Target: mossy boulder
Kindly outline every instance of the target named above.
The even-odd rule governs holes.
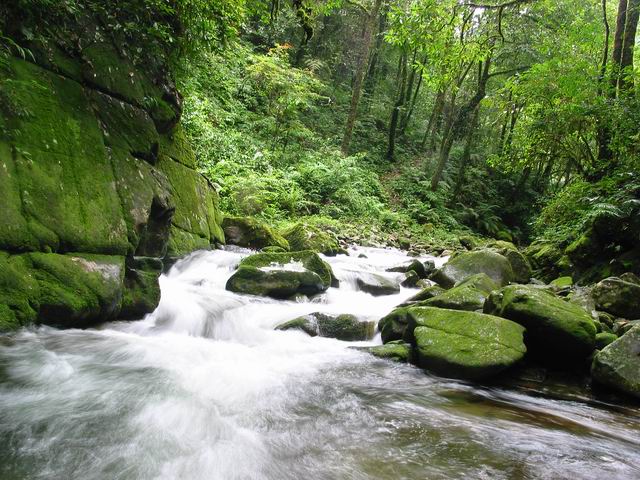
[[[46,324],[65,327],[80,327],[115,319],[120,309],[122,300],[124,271],[124,258],[93,255],[80,255],[72,254],[66,255],[34,253],[28,255],[33,269],[33,276],[38,283],[40,292],[38,322]]]
[[[591,371],[593,379],[599,383],[621,391],[636,397],[640,399],[640,325],[633,328],[595,355],[592,365]]]
[[[401,286],[407,288],[415,288],[417,287],[419,282],[420,282],[420,278],[415,272],[411,270],[406,273],[400,283]]]
[[[464,252],[457,255],[441,268],[432,275],[431,279],[440,285],[445,288],[451,288],[457,283],[467,278],[480,273],[484,273],[499,286],[505,286],[513,280],[514,276],[513,270],[509,261],[507,258],[494,251],[486,249],[469,252]]]
[[[287,240],[292,251],[300,251],[309,250],[328,255],[333,255],[347,253],[344,249],[340,247],[339,243],[331,234],[324,232],[318,228],[305,223],[298,223],[282,232],[282,236]]]
[[[236,245],[247,248],[260,249],[271,246],[279,247],[286,251],[289,250],[289,244],[287,240],[274,230],[262,222],[253,218],[228,216],[224,218],[222,225],[227,243]]]
[[[596,334],[595,343],[596,341],[596,349],[601,350],[618,339],[617,335],[610,332],[600,332]]]
[[[618,277],[610,277],[599,282],[592,290],[592,295],[596,302],[598,308],[614,315],[628,319],[640,319],[640,285],[622,279]],[[628,275],[626,279],[632,279]]]
[[[378,358],[401,363],[407,363],[411,360],[412,348],[410,344],[402,341],[393,341],[386,344],[369,347],[359,347],[358,349],[366,352]]]
[[[427,300],[443,294],[446,290],[438,285],[431,285],[424,288],[419,292],[415,295],[406,300],[401,306],[406,306]]]
[[[532,268],[527,258],[521,253],[517,249],[504,249],[498,252],[508,260],[513,270],[513,276],[512,281],[518,283],[528,283],[532,276]]]
[[[384,344],[394,341],[404,340],[408,326],[408,321],[407,310],[412,307],[410,306],[398,308],[379,320],[378,325],[378,329],[381,333],[381,337]]]
[[[522,325],[526,328],[525,341],[529,351],[540,359],[558,366],[579,362],[591,354],[595,347],[596,326],[585,310],[575,304],[565,301],[544,289],[526,285],[512,285],[491,293],[485,304],[484,312],[509,319]]]
[[[124,289],[121,309],[117,318],[124,319],[138,319],[143,318],[145,314],[152,312],[159,303],[161,294],[159,283],[159,278],[163,270],[163,262],[157,258],[149,257],[135,257],[126,259],[125,266]]]
[[[552,279],[565,272],[563,257],[565,256],[563,252],[556,244],[545,242],[534,242],[524,250],[524,254],[530,262],[537,275],[546,280]]]
[[[356,280],[356,284],[361,291],[368,293],[374,296],[394,295],[400,292],[400,286],[398,282],[381,275],[372,273],[362,273]]]
[[[427,307],[412,307],[401,312],[406,316],[407,330],[407,338],[414,347],[415,362],[419,367],[442,376],[476,380],[493,376],[507,369],[520,361],[526,353],[523,337],[524,328],[517,323],[497,317],[478,313]]]
[[[498,288],[496,284],[484,273],[480,273],[472,276],[464,280],[451,289],[446,291],[439,295],[419,303],[420,306],[429,306],[459,310],[471,311],[482,310],[484,304],[487,298],[492,291]]]
[[[0,332],[13,330],[36,321],[39,308],[39,286],[32,273],[28,259],[22,256],[13,256],[0,252]]]
[[[361,321],[353,315],[347,314],[338,315],[336,316],[317,312],[303,316],[280,325],[275,329],[280,330],[285,330],[298,329],[312,336],[318,336],[346,341],[362,341],[371,339],[375,334],[375,322],[369,321]]]
[[[300,252],[280,253],[260,253],[247,257],[241,261],[238,270],[227,280],[226,289],[238,293],[268,296],[281,299],[290,297],[296,294],[313,295],[323,292],[331,286],[333,275],[330,266],[313,252],[307,251]]]
[[[413,271],[417,274],[419,278],[423,279],[427,277],[427,273],[424,265],[420,260],[414,259],[408,263],[394,267],[389,268],[386,270],[387,272],[406,273]]]

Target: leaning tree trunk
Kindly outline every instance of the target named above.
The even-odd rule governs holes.
[[[383,0],[375,0],[373,8],[368,14],[365,20],[365,26],[362,49],[359,57],[352,91],[352,95],[349,112],[346,123],[341,148],[342,153],[347,155],[349,151],[353,130],[357,116],[364,78],[369,62],[369,55],[372,47],[373,33],[380,8]]]

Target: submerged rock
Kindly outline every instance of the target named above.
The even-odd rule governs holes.
[[[468,379],[481,379],[495,375],[519,362],[526,353],[523,337],[524,327],[514,322],[486,314],[428,307],[415,307],[397,311],[396,315],[404,317],[403,323],[407,324],[406,338],[415,346],[415,362],[420,367],[440,375]]]
[[[591,370],[594,381],[627,393],[640,399],[640,325],[633,328],[595,355]]]
[[[413,271],[408,271],[403,279],[400,283],[401,286],[408,288],[415,288],[418,284],[420,281],[420,277]]]
[[[247,248],[260,249],[267,247],[279,247],[285,250],[289,250],[289,244],[287,240],[278,233],[262,222],[253,218],[228,216],[224,218],[222,225],[227,242],[231,244]]]
[[[356,281],[358,288],[362,291],[370,294],[374,296],[392,295],[400,292],[400,285],[396,282],[385,277],[384,276],[372,273],[365,273],[367,275],[359,276]]]
[[[318,336],[346,341],[362,341],[371,339],[375,334],[375,322],[371,321],[361,321],[353,315],[345,314],[335,316],[316,312],[295,319],[277,326],[275,330],[286,330],[297,329],[303,331],[311,336]]]
[[[376,357],[402,363],[410,362],[412,351],[411,345],[402,341],[393,341],[383,345],[379,345],[371,347],[360,347],[359,350],[367,352]]]
[[[226,289],[238,293],[268,296],[281,299],[288,298],[296,294],[313,295],[327,290],[331,285],[334,277],[329,265],[313,252],[303,251],[304,252],[280,253],[261,253],[249,256],[242,260],[237,271],[227,281]]]
[[[499,286],[504,286],[513,280],[514,276],[512,267],[508,259],[502,255],[491,250],[477,250],[479,251],[465,252],[457,255],[441,268],[432,275],[431,279],[440,285],[445,288],[451,288],[457,283],[467,278],[480,273],[484,273]]]
[[[592,290],[592,295],[596,302],[598,308],[614,315],[628,319],[640,319],[640,285],[633,282],[635,276],[626,275],[625,279],[617,277],[610,277],[599,282]]]
[[[512,285],[491,293],[484,307],[485,313],[507,318],[526,327],[525,341],[530,352],[545,361],[560,362],[560,366],[568,362],[577,362],[587,357],[595,348],[596,327],[592,319],[581,307],[563,300],[542,288],[522,285]]]

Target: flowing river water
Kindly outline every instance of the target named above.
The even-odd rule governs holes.
[[[625,479],[640,478],[640,412],[632,405],[606,403],[576,394],[557,395],[552,391],[504,385],[482,386],[431,376],[413,367],[382,360],[350,347],[363,344],[309,336],[297,331],[275,331],[274,326],[308,312],[353,313],[363,319],[378,319],[416,291],[404,288],[398,295],[373,297],[356,289],[356,278],[409,260],[401,251],[353,248],[350,255],[327,259],[342,284],[316,299],[292,302],[237,295],[224,290],[225,283],[246,251],[221,250],[195,253],[179,262],[161,279],[162,299],[157,311],[138,322],[114,323],[87,330],[62,330],[46,327],[32,328],[0,340],[0,479],[121,480],[156,479],[210,480],[263,479],[281,480],[394,479]]]

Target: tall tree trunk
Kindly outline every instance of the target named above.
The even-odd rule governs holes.
[[[377,78],[376,74],[381,51],[383,44],[384,35],[387,25],[388,14],[390,7],[389,3],[385,3],[384,7],[380,13],[379,18],[379,23],[377,33],[375,37],[375,42],[371,56],[371,60],[369,64],[364,86],[365,94],[371,94],[375,89],[377,82]]]
[[[359,57],[352,91],[352,95],[349,112],[346,123],[341,148],[342,153],[347,155],[349,151],[353,130],[357,116],[359,103],[360,101],[364,77],[369,63],[369,55],[372,47],[373,33],[380,9],[382,0],[375,0],[372,10],[368,14],[365,19],[365,29],[363,39],[362,49]]]
[[[489,73],[491,62],[491,56],[483,62],[479,62],[479,75],[477,91],[464,107],[456,114],[443,145],[439,157],[438,164],[431,181],[431,190],[436,191],[449,156],[455,137],[466,131],[469,127],[469,119],[486,95],[486,89],[489,78]]]
[[[616,96],[620,74],[620,68],[622,60],[622,53],[625,34],[625,28],[627,13],[627,8],[628,0],[619,0],[616,24],[616,29],[614,35],[614,40],[612,58],[612,74],[611,79],[612,87],[610,95],[614,98]]]
[[[624,38],[621,55],[620,68],[620,75],[618,83],[619,93],[625,93],[633,88],[633,80],[630,80],[631,76],[630,73],[633,69],[634,51],[636,35],[640,11],[640,0],[628,0],[626,17]]]
[[[476,108],[472,118],[470,127],[468,131],[463,154],[460,160],[456,183],[453,193],[449,201],[451,205],[459,195],[465,182],[465,174],[470,161],[471,153],[474,137],[478,124],[479,108]]]
[[[603,48],[603,54],[601,62],[600,75],[598,79],[598,96],[601,97],[604,93],[604,87],[606,76],[609,53],[610,29],[607,13],[607,0],[602,0],[602,15],[605,32],[605,36]],[[609,147],[610,139],[610,134],[609,127],[606,119],[599,119],[597,128],[598,160],[607,161],[612,157],[612,153]]]
[[[398,91],[398,97],[393,107],[389,124],[388,145],[386,156],[388,160],[393,160],[398,122],[399,122],[401,110],[405,102],[407,75],[407,71],[408,67],[407,62],[406,52],[403,52],[399,65],[398,82],[399,86]]]
[[[423,137],[421,148],[423,149],[427,146],[427,142],[429,142],[429,148],[428,152],[432,153],[435,146],[435,135],[437,127],[441,119],[445,103],[446,91],[443,87],[437,92],[432,112],[428,122],[428,124]]]
[[[423,80],[423,75],[420,71],[417,85],[413,93],[410,97],[410,104],[409,108],[403,118],[401,122],[400,130],[400,134],[404,135],[414,111],[419,93]]]

